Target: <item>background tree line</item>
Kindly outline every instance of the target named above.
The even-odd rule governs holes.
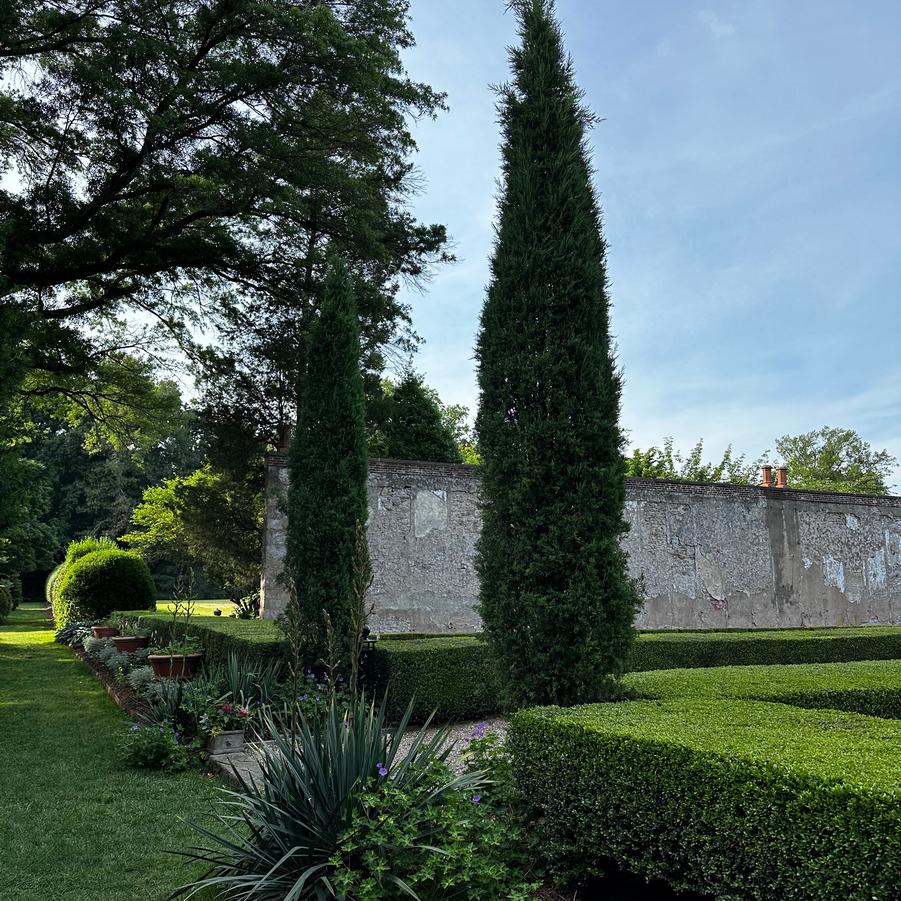
[[[443,404],[415,372],[403,369],[419,342],[398,292],[403,283],[421,283],[435,266],[452,259],[443,225],[418,222],[409,210],[417,186],[410,121],[439,114],[446,106],[442,93],[407,77],[401,53],[413,43],[406,0],[299,3],[288,1],[126,3],[116,0],[0,1],[0,388],[0,576],[51,568],[70,538],[102,533],[124,538],[154,561],[163,588],[180,565],[203,569],[211,590],[245,591],[257,583],[264,453],[276,447],[281,425],[295,422],[310,331],[319,318],[329,255],[345,260],[359,318],[368,451],[372,455],[478,463],[478,453],[465,408]],[[823,430],[776,444],[796,487],[885,493],[893,459],[846,430]],[[704,463],[700,443],[684,459],[667,443],[630,456],[629,473],[664,478],[757,480],[744,458]],[[189,373],[197,393],[186,405],[177,386]],[[401,371],[396,383],[384,377],[389,368]]]

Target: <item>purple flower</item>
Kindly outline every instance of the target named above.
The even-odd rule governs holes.
[[[159,730],[161,734],[164,734],[166,730],[164,729],[166,728],[161,726]]]
[[[487,732],[487,722],[480,722],[475,726],[470,734],[470,739],[480,739],[485,737]]]
[[[388,775],[388,769],[384,766],[382,762],[378,762],[377,765],[377,769],[379,776],[384,777]]]
[[[306,693],[298,697],[298,700],[302,702],[308,700],[308,696]]]
[[[471,799],[473,803],[480,803],[481,799],[481,795],[476,795],[472,796],[472,799]]]

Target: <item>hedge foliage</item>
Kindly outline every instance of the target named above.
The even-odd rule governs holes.
[[[198,640],[203,648],[206,661],[226,662],[231,650],[247,661],[266,660],[288,654],[283,635],[274,621],[261,619],[241,620],[229,617],[193,616],[187,629],[181,619],[174,624],[175,636],[180,639],[189,634]],[[164,638],[170,635],[173,627],[172,617],[159,612],[130,610],[114,612],[110,618],[140,619],[143,624],[157,635]]]
[[[410,700],[414,701],[414,719],[421,721],[434,711],[438,720],[477,718],[500,710],[499,682],[490,657],[483,641],[470,637],[443,637],[420,639],[382,639],[377,644],[373,661],[374,692],[379,696],[388,690],[388,716],[394,720],[404,713]]]
[[[632,667],[637,671],[683,667],[721,667],[730,662],[751,663],[850,660],[901,659],[901,627],[873,627],[726,633],[646,633],[639,635],[632,651]],[[415,694],[417,716],[436,707],[441,718],[477,717],[501,710],[500,684],[481,636],[411,637],[400,635],[382,638],[377,644],[375,674],[380,691],[391,681],[391,713],[401,710]],[[879,700],[874,692],[856,701],[845,691],[845,708],[867,712],[867,703],[875,710],[895,709],[895,694],[887,689],[885,697]],[[836,706],[814,702],[825,694],[821,691],[804,706]],[[626,685],[637,686],[632,675]]]
[[[901,883],[901,770],[897,765],[901,723],[837,711],[807,710],[765,702],[693,698],[519,711],[514,717],[507,738],[521,789],[542,814],[541,848],[558,872],[582,877],[604,871],[610,862],[647,877],[664,879],[677,889],[695,890],[722,899],[894,899]]]
[[[625,679],[626,686],[643,698],[673,699],[687,697],[718,699],[750,699],[777,702],[805,708],[827,708],[887,718],[901,718],[901,660],[878,660],[842,663],[728,667],[658,671],[632,674]]]
[[[898,689],[891,685],[895,668],[889,660],[884,667],[877,662],[842,666],[718,667],[711,672],[689,669],[667,672],[633,673],[626,677],[626,686],[644,695],[664,697],[688,696],[757,698],[783,701],[804,707],[829,707],[892,717],[898,716],[901,675],[897,676]],[[436,709],[440,719],[463,719],[488,715],[501,711],[500,686],[482,638],[474,635],[432,636],[399,634],[379,639],[373,659],[374,689],[379,695],[390,685],[389,709],[395,718],[415,696],[415,715],[420,720]],[[824,657],[827,661],[842,653],[851,661],[859,657],[873,661],[886,655],[901,658],[901,626],[725,633],[651,633],[638,636],[636,655],[648,644],[654,649],[643,661],[647,666],[656,661],[668,670],[686,660],[698,668],[711,658],[711,642],[720,648],[712,656],[723,662],[732,659],[749,660],[779,642],[778,659]],[[195,616],[189,629],[201,642],[211,658],[224,659],[230,649],[253,658],[266,659],[285,652],[282,634],[271,620],[237,620],[229,617]],[[168,629],[171,618],[164,614],[135,611],[116,615],[152,617],[152,628]],[[696,647],[701,652],[694,658],[689,652]],[[185,633],[181,623],[176,633]]]
[[[124,602],[129,606],[139,609],[155,609],[156,591],[153,579],[145,562],[136,553],[108,548],[87,553],[66,564],[54,587],[53,614],[58,629],[73,620],[89,621],[104,618]]]
[[[735,665],[816,663],[901,658],[901,626],[873,626],[799,629],[702,632],[656,632],[642,633],[634,645],[630,661],[630,671],[640,671],[692,667],[709,667]]]
[[[0,580],[0,623],[4,622],[8,615],[14,608],[14,603],[12,587],[7,581]]]
[[[45,599],[52,609],[57,628],[63,628],[68,618],[68,614],[64,606],[60,606],[59,589],[68,570],[75,562],[90,553],[103,550],[115,550],[117,546],[114,540],[106,536],[100,537],[87,536],[83,538],[71,541],[67,547],[64,561],[52,570],[45,583]]]

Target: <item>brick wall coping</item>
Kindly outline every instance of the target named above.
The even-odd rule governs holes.
[[[759,486],[696,482],[638,477],[627,477],[627,488],[640,493],[663,492],[693,496],[725,496],[755,500],[762,498],[800,502],[840,504],[839,505],[901,508],[901,496],[880,496],[804,490],[769,488]],[[370,475],[468,479],[477,482],[480,478],[480,466],[470,464],[458,464],[378,458],[369,459]],[[288,465],[288,455],[284,451],[267,454],[266,461],[268,467],[282,468]]]

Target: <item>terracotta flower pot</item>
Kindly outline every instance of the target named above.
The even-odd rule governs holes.
[[[109,626],[97,625],[92,627],[92,633],[95,638],[101,639],[110,638],[119,635],[120,629],[114,626]]]
[[[216,735],[210,737],[208,742],[207,751],[209,755],[214,755],[235,753],[243,751],[244,745],[244,735],[243,731],[224,731]]]
[[[148,656],[148,661],[154,671],[154,675],[156,679],[170,678],[189,679],[194,677],[198,670],[203,655],[199,653],[191,653],[189,654],[153,654]]]
[[[112,639],[118,653],[133,653],[139,649],[148,647],[149,641],[149,637],[145,636],[116,636]]]

